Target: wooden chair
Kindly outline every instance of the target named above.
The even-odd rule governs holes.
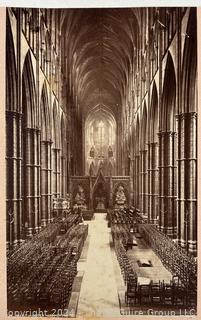
[[[187,297],[187,292],[185,287],[180,284],[175,283],[173,284],[174,298],[174,304],[177,305],[182,305],[182,306],[186,303]]]
[[[194,289],[188,288],[186,291],[186,305],[192,307],[196,307],[197,305],[197,293],[196,289]]]
[[[138,291],[137,282],[128,282],[127,285],[127,289],[125,293],[125,303],[128,305],[132,304],[132,301],[135,305],[138,300],[139,302],[139,296]]]
[[[143,285],[139,285],[138,291],[139,295],[139,302],[140,304],[144,301],[143,300],[146,302],[150,302],[150,284],[146,285],[148,284],[141,284]]]
[[[151,303],[155,303],[156,302],[161,303],[161,295],[162,289],[160,281],[156,283],[155,284],[152,280],[150,286],[150,297]]]
[[[173,305],[174,303],[174,292],[172,282],[168,283],[165,283],[163,280],[162,287],[161,294],[162,292],[161,298],[162,304],[169,304]]]

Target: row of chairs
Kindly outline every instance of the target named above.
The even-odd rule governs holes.
[[[130,232],[129,225],[128,227],[125,223],[124,225],[112,223],[111,226],[111,231],[113,242],[116,240],[120,240],[123,244],[125,247],[130,240],[131,240],[132,236]]]
[[[125,293],[125,301],[127,305],[144,304],[159,305],[159,306],[163,305],[186,306],[184,307],[191,306],[196,306],[196,301],[197,297],[195,292],[191,290],[187,290],[184,286],[177,282],[171,281],[168,283],[163,282],[165,281],[159,282],[155,282],[151,281],[150,284],[144,284],[140,285],[135,281],[131,281],[127,283],[127,289]]]
[[[133,217],[128,209],[120,209],[111,211],[110,212],[108,216],[108,220],[110,221],[110,223],[122,224],[126,224],[129,225],[133,223]]]
[[[137,279],[137,275],[135,271],[133,269],[132,264],[128,256],[124,246],[122,242],[119,240],[115,240],[114,243],[115,250],[116,254],[124,281],[125,284],[129,283],[129,282]]]
[[[16,257],[22,257],[16,261],[14,255],[8,262],[8,309],[12,311],[12,308],[22,307],[26,308],[37,303],[37,305],[42,307],[46,301],[46,303],[56,307],[60,306],[61,307],[67,304],[69,299],[72,287],[72,284],[77,272],[77,262],[79,258],[86,238],[88,233],[88,226],[78,224],[78,220],[73,220],[75,224],[72,225],[65,234],[59,236],[59,231],[61,227],[61,221],[56,221],[55,225],[59,224],[60,226],[57,230],[57,235],[53,237],[51,243],[42,241],[42,246],[40,241],[31,240],[29,245],[30,251],[27,250],[27,245],[23,248],[26,250],[21,250],[21,256],[18,251]],[[48,229],[48,234],[51,234],[50,229],[54,231],[58,227]],[[26,251],[27,255],[23,256]]]
[[[152,248],[159,257],[164,265],[172,274],[176,276],[178,280],[167,283],[162,282],[156,283],[151,282],[149,285],[137,285],[137,276],[131,262],[128,257],[125,249],[130,237],[130,225],[125,224],[111,223],[111,231],[117,257],[125,283],[128,286],[125,297],[127,302],[129,300],[133,293],[129,291],[130,286],[134,288],[135,294],[135,299],[141,304],[143,300],[147,300],[152,303],[157,301],[161,304],[165,304],[170,303],[175,305],[184,304],[187,306],[196,305],[197,291],[197,262],[195,258],[187,253],[164,234],[158,231],[155,226],[146,224],[144,220],[138,219],[139,213],[134,212],[133,217],[133,221],[139,221],[138,225],[141,235],[144,239]],[[117,215],[115,212],[115,220]],[[133,287],[133,282],[136,283]],[[111,216],[114,212],[110,213]],[[127,291],[130,295],[128,296]]]
[[[177,244],[173,242],[170,238],[163,233],[158,230],[153,226],[144,224],[140,228],[144,238],[147,243],[151,246],[153,250],[159,257],[166,268],[173,274],[177,274],[181,281],[183,285],[187,287],[192,286],[196,291],[197,281],[197,262],[195,258],[189,254],[184,250]]]
[[[142,224],[147,223],[147,219],[146,219],[143,217],[142,216],[140,213],[140,210],[132,206],[128,209],[130,213],[134,218],[136,222],[137,223]]]
[[[69,229],[74,225],[78,224],[78,219],[79,217],[75,214],[69,214],[71,215],[67,216],[65,220],[57,219],[52,223],[48,224],[46,228],[45,228],[39,233],[34,235],[31,239],[26,240],[17,250],[11,252],[8,256],[8,261],[7,272],[13,272],[12,268],[16,269],[16,265],[19,261],[20,267],[26,263],[26,261],[32,260],[30,259],[33,255],[35,260],[35,253],[37,252],[41,253],[46,248],[48,244],[52,244],[59,233],[60,229],[65,225],[69,225]],[[66,232],[68,229],[67,227]]]

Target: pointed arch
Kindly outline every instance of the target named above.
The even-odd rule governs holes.
[[[47,91],[47,86],[45,81],[42,88],[40,103],[41,119],[41,140],[46,141],[50,141],[51,139],[51,134],[50,125],[51,127],[50,118],[49,101]]]
[[[51,184],[51,169],[52,165],[51,158],[51,129],[49,103],[46,81],[45,83],[44,81],[42,89],[40,102],[41,122],[41,142],[40,146],[41,154],[41,181],[40,179],[41,187],[41,226],[43,227],[51,221],[51,197],[52,193]]]
[[[174,65],[172,57],[169,51],[168,54],[167,61],[166,65],[164,81],[162,97],[161,119],[161,130],[164,131],[174,131],[175,129],[175,119],[176,91],[176,78]]]
[[[143,107],[142,116],[140,126],[140,149],[142,150],[146,149],[147,135],[147,107],[146,102],[144,102]]]
[[[34,71],[30,51],[28,51],[25,58],[22,73],[22,101],[23,125],[22,129],[23,141],[22,153],[23,163],[23,181],[22,185],[23,203],[23,218],[26,232],[28,236],[32,236],[32,234],[40,230],[40,217],[40,199],[39,192],[40,188],[36,188],[39,182],[40,170],[40,135],[38,119],[37,112],[37,108],[36,89]]]
[[[18,111],[17,96],[17,77],[16,62],[14,46],[13,37],[9,18],[7,15],[6,24],[6,110],[11,111]]]
[[[150,116],[149,129],[149,133],[150,141],[152,142],[156,142],[158,139],[157,132],[158,134],[159,128],[159,118],[158,101],[158,94],[156,84],[154,80],[153,86],[151,99]]]
[[[149,117],[149,132],[148,155],[148,222],[156,224],[158,223],[157,219],[158,213],[158,143],[159,121],[158,98],[157,86],[154,80],[151,96],[151,101]]]
[[[192,112],[197,111],[197,89],[196,85],[197,81],[197,27],[196,8],[190,8],[190,14],[187,27],[187,35],[185,38],[184,55],[182,67],[182,103],[181,108],[182,108],[181,112]]]
[[[29,128],[37,128],[38,126],[37,120],[36,105],[36,91],[35,80],[32,62],[30,54],[30,51],[28,51],[25,58],[22,75],[22,113],[24,114],[24,118],[26,123],[26,127]]]
[[[99,203],[101,203],[101,207],[102,205],[104,208],[103,210],[108,207],[108,200],[109,202],[108,195],[109,191],[108,188],[107,183],[105,179],[101,168],[99,168],[98,174],[92,190],[92,196],[93,202],[92,200],[94,210],[98,211],[97,212],[102,209],[100,208],[99,210]]]
[[[89,173],[90,164],[92,160],[90,156],[90,151],[93,146],[94,151],[94,155],[93,160],[94,158],[95,171],[97,172],[102,158],[100,157],[104,156],[103,170],[105,175],[107,175],[108,169],[108,164],[110,159],[108,155],[108,145],[112,148],[113,152],[112,159],[114,169],[116,166],[116,152],[117,147],[116,136],[117,125],[116,120],[112,112],[104,105],[98,104],[88,113],[85,119],[84,129],[85,131],[85,168],[86,174],[90,174]]]
[[[162,97],[162,106],[160,112],[160,118],[161,122],[159,134],[159,157],[158,155],[159,161],[159,210],[159,229],[173,238],[176,236],[176,212],[177,204],[176,200],[177,184],[176,174],[177,170],[176,155],[176,121],[175,117],[176,109],[176,79],[174,66],[172,58],[170,52],[168,52]],[[168,180],[169,186],[167,183]]]

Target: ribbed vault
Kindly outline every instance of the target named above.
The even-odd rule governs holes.
[[[82,108],[82,112],[88,112],[87,108],[91,108],[98,104],[103,104],[110,108],[116,114],[118,106],[122,105],[128,84],[129,74],[136,71],[137,65],[137,50],[139,47],[139,30],[137,17],[138,11],[134,12],[133,9],[73,9],[64,12],[62,22],[62,45],[64,54],[62,66],[64,74],[68,75],[66,82],[68,95],[77,99],[78,103]]]

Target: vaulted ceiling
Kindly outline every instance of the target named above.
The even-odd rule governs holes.
[[[118,9],[71,9],[69,10],[63,10],[62,25],[63,57],[63,73],[66,74],[66,78],[69,94],[78,100],[77,101],[83,112],[87,112],[96,105],[100,104],[107,105],[115,115],[125,96],[129,75],[136,68],[137,50],[139,46],[139,24],[140,12],[136,9]]]

